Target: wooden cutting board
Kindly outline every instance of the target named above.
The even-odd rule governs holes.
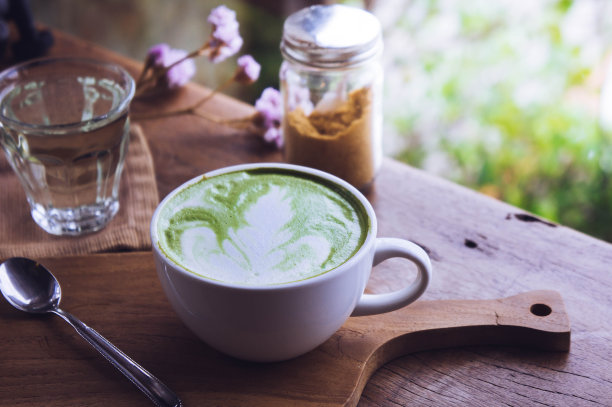
[[[165,299],[156,275],[151,253],[122,253],[41,260],[61,282],[63,294],[61,307],[80,318],[157,376],[181,397],[185,406],[349,406],[356,405],[367,381],[376,369],[394,358],[418,351],[470,345],[516,345],[554,351],[569,351],[571,327],[560,295],[553,291],[533,291],[502,299],[476,300],[419,301],[401,310],[377,316],[350,318],[340,331],[316,350],[291,361],[268,364],[246,363],[220,354],[206,346],[184,327]],[[151,404],[135,387],[83,341],[65,322],[52,315],[37,317],[15,310],[2,298],[0,305],[0,404],[16,406],[55,406],[76,405],[99,406],[147,406]]]

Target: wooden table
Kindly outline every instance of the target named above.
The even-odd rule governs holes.
[[[568,406],[612,405],[612,269],[612,245],[567,228],[537,219],[523,211],[405,165],[387,158],[372,190],[367,194],[379,218],[379,235],[406,238],[423,246],[432,258],[435,278],[422,300],[471,299],[492,299],[538,289],[556,290],[562,295],[573,327],[570,352],[546,352],[507,346],[478,346],[421,352],[395,359],[376,372],[366,386],[359,402],[360,406],[424,405],[429,406],[529,405]],[[55,319],[26,324],[24,316],[0,303],[0,405],[21,406],[56,405],[150,405],[129,383],[117,380],[117,373]],[[153,371],[175,369],[178,377],[185,378],[173,363],[168,349],[145,349],[139,345],[157,343],[144,334],[163,335],[163,329],[143,320],[128,328],[120,324],[121,306],[98,291],[77,299],[77,290],[89,284],[91,288],[106,281],[116,285],[129,285],[134,297],[159,289],[153,278],[143,286],[113,271],[113,267],[133,267],[133,274],[151,267],[152,262],[139,263],[142,253],[118,253],[94,256],[94,260],[110,267],[106,273],[85,274],[92,257],[58,258],[47,261],[63,282],[68,278],[63,306],[102,332],[126,352]],[[186,116],[142,122],[154,159],[160,198],[182,182],[208,170],[237,163],[282,160],[280,153],[264,145],[257,137]],[[139,64],[88,43],[57,33],[53,55],[85,55],[109,59],[123,64],[136,74]],[[383,293],[405,283],[412,273],[391,261],[375,269],[367,290]],[[221,95],[209,107],[211,113],[226,117],[238,117],[251,113],[253,107]],[[191,84],[157,107],[163,109],[195,100],[208,90]],[[72,359],[63,377],[92,377],[76,389],[64,380],[55,379],[53,360]],[[50,344],[44,331],[56,329],[66,338],[65,344]],[[173,314],[166,302],[155,303],[149,311],[161,317]],[[171,374],[162,377],[170,387],[181,388]],[[118,391],[128,394],[123,400],[113,398]],[[13,329],[20,330],[20,338],[14,336]],[[169,355],[160,363],[159,354]]]

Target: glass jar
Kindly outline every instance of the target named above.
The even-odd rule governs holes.
[[[362,190],[370,186],[382,162],[382,95],[383,73],[381,58],[383,44],[380,24],[376,18],[367,11],[342,5],[318,5],[303,9],[289,16],[284,24],[281,50],[284,60],[280,72],[280,85],[283,101],[283,132],[285,143],[285,159],[291,163],[315,168],[334,174]]]

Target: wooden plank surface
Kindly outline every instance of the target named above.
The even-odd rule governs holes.
[[[565,300],[572,325],[572,346],[570,354],[551,359],[537,352],[525,352],[509,348],[472,348],[459,351],[429,352],[404,358],[383,368],[366,388],[362,401],[362,406],[403,405],[451,406],[456,405],[522,405],[581,406],[612,405],[612,360],[609,356],[612,330],[608,321],[612,311],[609,292],[612,287],[612,246],[567,228],[541,221],[513,207],[388,160],[377,182],[377,189],[370,197],[380,220],[380,235],[401,237],[413,240],[427,248],[433,261],[435,277],[424,299],[502,297],[533,289],[551,289],[559,291]],[[376,291],[389,290],[401,279],[391,267],[385,270],[377,270],[371,282]]]
[[[202,406],[230,405],[235,406],[355,406],[369,375],[382,364],[401,355],[423,350],[482,344],[519,346],[541,350],[553,358],[568,350],[570,342],[569,321],[560,294],[549,291],[534,291],[499,300],[454,300],[420,301],[404,309],[382,315],[352,318],[330,339],[316,350],[293,360],[277,363],[246,363],[220,354],[204,345],[197,337],[186,329],[172,311],[157,279],[152,253],[135,252],[48,259],[40,259],[54,273],[64,287],[61,308],[78,316],[159,377],[181,397],[185,405]],[[62,320],[54,316],[34,316],[15,310],[3,301],[0,305],[0,340],[3,345],[0,364],[5,369],[0,388],[5,394],[1,402],[16,406],[34,400],[45,407],[102,403],[115,406],[146,406],[150,402],[108,365]],[[535,304],[544,308],[546,312],[532,311]],[[51,390],[43,382],[54,385]]]
[[[541,221],[515,208],[391,160],[386,159],[369,197],[379,218],[379,235],[406,238],[423,245],[432,257],[435,278],[422,300],[473,299],[500,298],[531,290],[550,289],[558,291],[564,299],[572,326],[572,342],[569,354],[554,354],[505,346],[482,346],[439,351],[425,351],[395,360],[377,371],[366,386],[359,406],[420,405],[430,406],[551,405],[591,406],[612,405],[612,360],[610,356],[612,301],[610,294],[612,287],[612,246],[567,228]],[[185,180],[211,169],[236,163],[281,160],[282,156],[264,145],[253,135],[213,125],[192,117],[180,117],[143,123],[156,163],[159,192],[162,197]],[[374,269],[369,291],[381,292],[393,289],[412,276],[413,271],[404,269],[402,261],[392,260]],[[57,54],[80,54],[115,60],[137,70],[137,63],[69,37],[58,36]],[[80,348],[82,359],[88,361],[97,357],[65,331],[66,346],[49,348],[40,332],[33,332],[29,341],[59,359]],[[251,106],[221,96],[207,108],[225,117],[251,113]],[[0,387],[0,405],[41,405],[28,397],[28,387]],[[41,386],[56,395],[53,369],[23,359],[33,370],[31,386]],[[162,109],[194,100],[208,91],[196,86],[190,86],[171,98],[155,103],[153,107]],[[115,326],[99,326],[100,331],[119,332],[111,338],[119,341],[127,336],[130,329],[115,322]],[[112,367],[104,371],[106,391],[111,395],[117,383]],[[145,341],[140,334],[125,341],[138,360],[138,344]],[[5,365],[0,365],[0,386],[13,376]],[[6,393],[20,396],[19,403],[3,404]],[[107,405],[106,399],[91,396],[87,405]],[[85,319],[78,306],[72,309],[66,296],[66,308]],[[8,330],[15,321],[2,319],[2,330]],[[156,361],[152,358],[141,361],[153,371]],[[134,296],[139,295],[138,281],[125,281],[134,286]],[[72,366],[76,375],[84,375],[83,367]],[[53,329],[60,329],[61,321],[49,321]],[[101,313],[101,322],[113,319]],[[167,313],[168,309],[158,309],[153,312]],[[122,279],[112,273],[109,278]],[[173,377],[162,377],[171,383]],[[159,353],[169,349],[153,349]]]

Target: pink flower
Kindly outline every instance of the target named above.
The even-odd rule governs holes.
[[[147,62],[151,67],[155,76],[173,64],[183,59],[188,55],[187,51],[179,49],[173,49],[167,44],[162,43],[152,46],[147,53]],[[188,58],[169,69],[156,83],[161,84],[170,89],[177,88],[187,83],[194,75],[196,71],[195,64],[192,59]]]
[[[242,37],[236,37],[229,43],[218,43],[211,49],[211,53],[209,55],[209,60],[214,63],[218,63],[237,53],[240,49],[243,43]]]
[[[239,24],[236,19],[236,13],[232,10],[223,5],[221,5],[212,10],[207,20],[213,27],[212,37],[224,43],[230,43],[234,37],[238,34]]]
[[[283,139],[281,129],[272,127],[267,129],[263,136],[263,138],[266,142],[270,143],[274,143],[275,145],[278,149],[282,148],[283,144]]]
[[[255,102],[255,108],[262,116],[267,123],[277,122],[280,124],[282,117],[282,101],[280,92],[273,88],[269,87],[263,90],[261,97]]]
[[[209,23],[216,27],[222,27],[230,25],[237,24],[236,19],[236,13],[224,5],[220,5],[212,10],[207,19]]]
[[[265,89],[260,97],[255,103],[255,107],[261,120],[263,127],[265,131],[263,137],[266,142],[275,144],[278,149],[283,146],[283,137],[281,129],[282,111],[282,101],[280,91],[270,87]]]
[[[169,45],[164,43],[159,43],[149,48],[146,59],[148,64],[159,64],[170,49]]]
[[[234,76],[234,80],[239,83],[247,85],[255,82],[259,77],[261,67],[255,60],[251,55],[243,55],[237,59],[237,63],[238,67]]]
[[[236,13],[232,10],[223,5],[221,5],[212,10],[207,20],[214,27],[208,44],[210,49],[209,58],[211,62],[216,63],[220,62],[237,53],[243,44],[243,40],[239,33],[239,24],[236,19]]]

